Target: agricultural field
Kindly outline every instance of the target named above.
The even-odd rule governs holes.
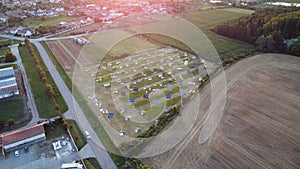
[[[64,22],[71,21],[77,19],[76,17],[71,17],[67,16],[67,13],[64,13],[59,16],[50,17],[46,17],[45,20],[46,21],[41,21],[41,18],[39,17],[34,17],[26,18],[23,20],[23,24],[28,25],[31,27],[37,28],[41,26],[50,26],[55,24],[59,24],[60,22]]]
[[[263,54],[248,58],[238,62],[225,70],[227,85],[226,105],[223,116],[214,134],[205,143],[200,143],[200,134],[203,127],[196,122],[202,121],[198,117],[193,127],[186,137],[175,147],[169,151],[151,158],[143,159],[153,168],[224,168],[256,168],[260,167],[273,168],[297,168],[299,165],[299,143],[300,122],[299,109],[300,101],[299,78],[300,70],[298,65],[300,62],[300,58],[292,56],[279,54]],[[208,84],[200,93],[200,97],[204,99],[199,104],[200,111],[207,111],[210,106],[209,88]],[[153,143],[158,142],[154,138]]]
[[[251,14],[253,11],[244,9],[234,8],[225,8],[223,9],[217,9],[209,10],[211,9],[203,10],[197,10],[186,13],[181,16],[185,19],[186,19],[195,25],[202,30],[204,29],[208,29],[212,28],[217,25],[233,19],[239,18],[239,17]]]

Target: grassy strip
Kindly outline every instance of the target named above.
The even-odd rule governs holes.
[[[139,138],[147,138],[155,136],[159,134],[169,123],[170,122],[175,118],[176,118],[179,113],[180,107],[181,106],[176,106],[162,114],[158,119],[158,123],[156,125],[154,124],[149,127],[149,129],[144,131],[137,136]]]
[[[6,53],[11,51],[10,48],[4,48],[0,50],[0,56],[2,56],[6,54]]]
[[[67,75],[62,67],[59,63],[57,59],[56,59],[54,55],[46,43],[44,41],[40,43],[43,45],[41,46],[43,46],[47,53],[50,58],[50,59],[55,66],[57,70],[61,76],[68,88],[72,91],[72,82],[68,75]]]
[[[0,117],[4,120],[12,119],[17,120],[22,118],[23,116],[24,118],[24,103],[22,98],[18,98],[18,99],[7,100],[3,101],[0,102],[0,108],[1,106],[0,113]]]
[[[67,13],[64,13],[59,16],[51,17],[47,17],[46,16],[45,21],[41,21],[41,18],[39,17],[32,17],[26,18],[23,20],[23,24],[27,25],[31,25],[29,26],[36,28],[40,26],[49,26],[59,23],[63,21],[64,22],[70,21],[76,19],[76,17],[71,17],[67,16]]]
[[[19,47],[19,49],[23,64],[25,68],[28,79],[30,83],[31,88],[40,117],[44,118],[48,118],[56,116],[61,114],[60,112],[56,111],[55,112],[55,107],[56,103],[58,104],[60,107],[61,112],[65,112],[68,108],[56,86],[51,76],[43,62],[39,54],[35,48],[35,52],[38,58],[41,66],[45,70],[47,79],[48,79],[49,83],[53,86],[56,93],[55,97],[54,98],[56,102],[50,99],[47,93],[47,89],[45,88],[43,83],[40,79],[40,77],[33,58],[31,56],[29,51],[26,46],[21,46],[23,47]]]
[[[83,159],[83,160],[85,164],[87,169],[101,169],[101,167],[97,160],[94,158],[86,158],[88,159]]]
[[[87,143],[87,142],[84,135],[83,134],[79,128],[79,127],[75,121],[73,120],[66,120],[67,124],[68,122],[67,126],[69,129],[71,133],[73,138],[76,145],[79,150],[84,147]]]
[[[150,103],[148,99],[145,99],[138,101],[133,104],[133,106],[137,107],[142,106],[147,104],[151,104]]]
[[[12,64],[10,65],[6,65],[0,66],[0,69],[11,67],[13,67],[13,69],[18,69],[18,65],[16,64]]]
[[[64,135],[68,135],[66,128],[63,124],[62,118],[56,120],[52,123],[46,124],[44,125],[46,137],[48,139],[52,139],[60,137]]]
[[[55,103],[59,105],[60,107],[60,113],[64,113],[65,112],[68,110],[68,107],[65,101],[57,87],[56,84],[52,78],[51,74],[50,73],[44,63],[36,47],[33,44],[35,51],[35,53],[38,58],[40,61],[40,66],[45,70],[48,83],[52,86],[55,91],[56,94],[54,98]],[[52,116],[54,115],[50,116],[48,117],[54,117]]]

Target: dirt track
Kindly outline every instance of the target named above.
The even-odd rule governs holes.
[[[225,110],[220,124],[210,139],[204,143],[199,144],[199,134],[202,128],[198,124],[201,120],[199,116],[193,128],[186,138],[174,148],[163,154],[143,160],[155,168],[217,168],[299,168],[300,164],[300,90],[299,86],[300,82],[300,58],[286,55],[272,54],[264,54],[245,59],[233,65],[225,71],[228,86]],[[210,87],[208,84],[200,93],[200,111],[207,111],[210,105]]]

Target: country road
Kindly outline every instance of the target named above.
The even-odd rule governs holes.
[[[79,125],[82,131],[89,131],[90,134],[93,139],[92,140],[88,140],[88,144],[92,147],[95,147],[92,150],[95,156],[103,169],[115,169],[117,168],[115,164],[108,153],[103,147],[104,147],[101,141],[96,134],[85,116],[84,113],[81,108],[64,82],[54,65],[51,61],[47,53],[41,44],[37,41],[33,41],[34,44],[37,48],[46,66],[57,86],[63,97],[69,108],[67,112],[65,114],[64,112],[64,117],[68,119],[74,119]],[[102,148],[98,147],[99,144]],[[93,142],[95,141],[96,143]]]

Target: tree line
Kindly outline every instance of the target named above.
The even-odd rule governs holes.
[[[29,51],[32,58],[33,58],[35,65],[40,77],[40,80],[43,82],[48,94],[49,98],[55,102],[55,100],[56,92],[54,88],[48,81],[46,72],[43,67],[42,67],[39,59],[37,55],[36,54],[35,49],[31,42],[27,39],[25,39],[25,44]],[[58,111],[60,110],[60,107],[57,103],[55,106],[55,110]]]
[[[268,52],[272,52],[289,53],[300,56],[299,50],[293,50],[299,48],[300,48],[299,43],[297,43],[290,45],[286,45],[283,40],[295,38],[300,36],[300,12],[299,8],[293,7],[288,7],[278,6],[280,7],[273,8],[257,9],[253,14],[239,18],[217,26],[212,30],[216,33],[227,37],[240,40],[255,45],[259,51]]]

